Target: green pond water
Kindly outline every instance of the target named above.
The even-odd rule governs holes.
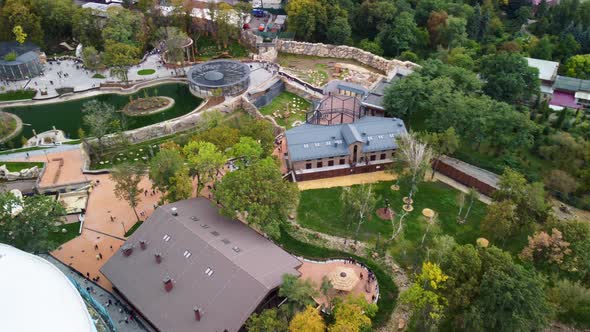
[[[166,84],[143,89],[132,95],[107,94],[65,102],[37,105],[33,106],[7,107],[0,110],[16,114],[21,118],[24,124],[22,134],[10,141],[0,145],[0,150],[21,147],[22,136],[29,138],[33,136],[33,128],[38,133],[51,130],[53,126],[64,131],[67,137],[74,139],[78,138],[78,129],[82,128],[88,132],[82,121],[82,105],[89,100],[97,100],[111,104],[117,109],[121,109],[130,101],[130,97],[144,97],[146,92],[150,96],[166,96],[175,100],[174,106],[166,111],[157,114],[135,117],[128,117],[120,112],[120,116],[125,117],[126,129],[135,129],[181,116],[193,110],[203,101],[190,93],[188,85],[182,84]]]

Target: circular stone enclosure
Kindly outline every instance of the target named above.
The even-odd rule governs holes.
[[[236,96],[246,91],[250,82],[250,67],[246,64],[237,61],[227,60],[213,60],[193,66],[187,73],[187,77],[189,81],[189,86],[192,93],[197,96],[203,98],[213,97]]]

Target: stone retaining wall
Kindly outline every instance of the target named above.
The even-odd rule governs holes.
[[[265,119],[269,121],[273,126],[274,131],[274,135],[277,136],[285,132],[285,128],[277,124],[274,118],[270,116],[266,116],[260,113],[254,104],[251,103],[245,96],[240,97],[241,101],[241,108],[245,110],[250,115],[257,119]]]
[[[419,68],[419,65],[408,61],[390,60],[384,58],[358,48],[342,45],[330,45],[318,43],[310,43],[293,41],[277,40],[277,48],[279,52],[304,55],[348,59],[356,60],[366,65],[374,68],[388,75],[393,72],[398,68],[411,69]]]
[[[302,97],[303,98],[310,101],[320,101],[322,97],[318,94],[310,90],[307,90],[296,84],[292,82],[288,79],[284,77],[281,77],[281,79],[285,85],[285,91],[290,92]]]

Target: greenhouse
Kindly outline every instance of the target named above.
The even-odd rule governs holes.
[[[0,45],[0,79],[12,81],[29,79],[40,75],[43,70],[43,66],[41,62],[41,53],[39,47],[31,43],[20,44],[16,42],[2,42]]]
[[[250,81],[250,70],[249,66],[238,61],[224,60],[214,60],[193,66],[187,73],[191,92],[197,96],[202,98],[228,96],[235,96],[245,92],[249,85]]]

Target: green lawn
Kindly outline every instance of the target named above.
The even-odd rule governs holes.
[[[81,140],[80,139],[76,139],[74,140],[62,142],[62,144],[69,145],[77,145],[81,143]]]
[[[379,309],[376,315],[373,319],[373,327],[378,327],[384,325],[390,319],[391,314],[395,307],[398,290],[389,273],[384,270],[381,266],[374,261],[343,252],[335,250],[320,247],[302,242],[292,237],[283,226],[281,229],[281,238],[277,241],[279,245],[292,254],[310,259],[315,259],[320,260],[324,259],[351,258],[366,265],[375,275],[379,285],[380,297],[377,303]]]
[[[19,90],[15,91],[10,91],[2,93],[0,93],[0,101],[24,100],[31,99],[35,96],[36,92],[35,90]]]
[[[0,165],[6,165],[8,170],[12,172],[17,172],[23,169],[32,168],[32,167],[36,166],[41,169],[44,165],[44,163],[40,162],[4,162],[0,161]]]
[[[151,75],[155,73],[155,70],[153,69],[142,69],[137,72],[138,75]]]
[[[104,79],[107,78],[103,75],[99,73],[95,73],[92,77],[93,78],[100,79]]]
[[[419,189],[414,198],[414,211],[405,217],[403,241],[394,241],[390,249],[393,255],[404,265],[410,264],[412,253],[416,251],[424,234],[427,224],[426,218],[422,216],[422,209],[427,208],[432,209],[438,213],[438,224],[442,233],[454,236],[458,243],[474,243],[480,234],[479,225],[486,212],[486,205],[478,201],[474,203],[466,223],[461,225],[457,223],[456,218],[458,211],[457,197],[458,191],[440,182],[425,182],[419,185]],[[298,221],[303,226],[318,231],[343,237],[350,237],[354,236],[355,227],[346,228],[341,216],[342,205],[340,199],[342,187],[302,191],[298,212]],[[360,227],[359,239],[375,243],[379,234],[381,241],[389,239],[392,234],[392,226],[390,221],[381,219],[374,214]],[[393,191],[389,188],[394,182],[386,181],[372,184],[378,198],[377,208],[384,207],[384,199],[388,198],[392,208],[396,211],[401,211],[402,198],[408,194],[408,189],[404,186],[398,191]]]
[[[288,129],[292,127],[293,122],[298,121],[305,122],[305,113],[310,110],[311,103],[295,94],[286,91],[283,92],[273,99],[271,103],[259,109],[262,114],[272,116],[278,124]],[[289,117],[285,118],[284,114],[287,110],[290,112]],[[274,117],[273,113],[281,113]],[[295,111],[295,114],[291,113]]]
[[[79,235],[80,221],[75,223],[67,224],[60,226],[60,232],[50,233],[49,240],[55,242],[58,246],[71,240]],[[61,229],[65,229],[66,231],[64,234]]]

